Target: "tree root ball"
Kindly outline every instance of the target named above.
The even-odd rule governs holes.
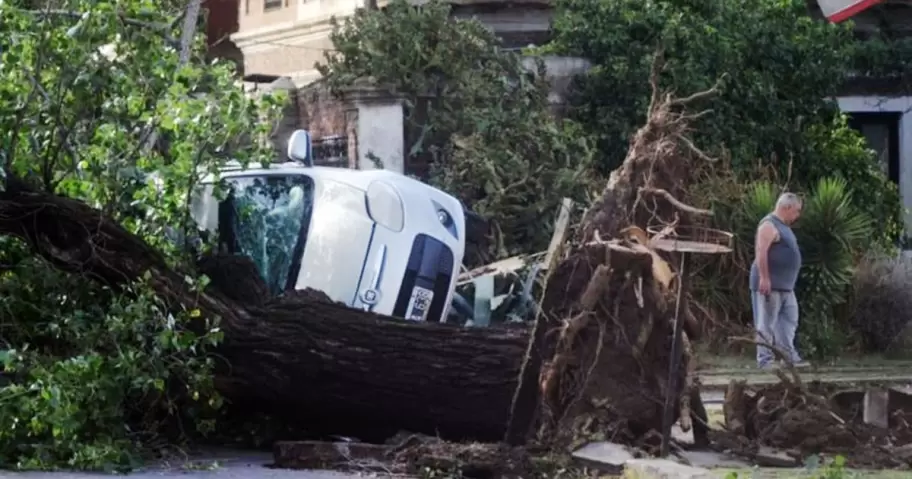
[[[669,291],[655,281],[651,273],[652,256],[626,247],[622,243],[608,242],[582,247],[557,268],[548,283],[561,286],[549,288],[542,307],[556,318],[567,318],[560,321],[554,319],[554,347],[544,353],[549,359],[543,368],[541,386],[545,413],[540,434],[549,440],[571,445],[606,435],[613,440],[642,441],[644,446],[656,445],[658,436],[649,432],[661,431],[672,331]],[[678,370],[678,390],[673,392],[676,397],[682,394],[687,364],[682,362]]]

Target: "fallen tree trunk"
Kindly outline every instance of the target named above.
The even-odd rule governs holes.
[[[168,268],[161,254],[94,209],[78,201],[33,190],[21,182],[11,181],[0,195],[0,233],[25,239],[35,252],[58,267],[109,285],[120,285],[146,276],[161,298],[220,318],[225,339],[219,351],[228,363],[216,379],[220,390],[233,403],[306,425],[309,431],[361,435],[373,432],[383,434],[401,429],[454,438],[501,440],[528,336],[526,329],[469,329],[437,324],[408,322],[355,310],[304,293],[272,299],[256,295],[258,276],[244,273],[242,265],[210,260],[200,263],[212,276],[212,286],[203,294],[193,291],[184,279],[184,273]]]
[[[226,332],[226,340],[221,350],[231,363],[232,373],[221,378],[219,389],[235,401],[268,408],[280,416],[302,422],[312,430],[365,437],[368,432],[378,439],[402,429],[458,439],[467,438],[497,441],[502,438],[527,338],[526,329],[485,330],[426,323],[412,323],[366,313],[308,298],[279,298],[249,313],[259,325],[253,328],[241,324]]]

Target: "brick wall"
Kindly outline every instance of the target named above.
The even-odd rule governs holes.
[[[297,93],[297,114],[300,127],[308,129],[314,139],[337,135],[346,135],[345,109],[342,101],[334,97],[322,81],[318,81],[299,89]]]
[[[234,62],[241,77],[245,74],[243,70],[244,65],[243,54],[230,39],[230,35],[238,31],[239,0],[204,0],[203,5],[206,16],[206,32],[209,59],[219,58],[226,59]]]
[[[216,44],[222,40],[226,40],[229,35],[238,31],[239,21],[239,0],[203,0],[203,8],[207,10],[207,42],[210,46]]]
[[[287,142],[293,132],[298,129],[308,129],[314,141],[318,142],[322,139],[347,136],[345,109],[343,102],[335,98],[321,81],[299,88],[286,76],[267,85],[261,84],[256,85],[248,84],[253,95],[263,92],[282,90],[288,92],[288,102],[283,109],[282,116],[274,126],[271,142],[274,146],[278,161],[286,161]]]

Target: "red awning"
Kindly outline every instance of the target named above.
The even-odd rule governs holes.
[[[836,23],[844,21],[866,9],[875,5],[883,2],[883,0],[818,0],[822,12],[827,19]]]

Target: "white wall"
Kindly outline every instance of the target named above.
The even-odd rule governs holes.
[[[906,234],[912,234],[912,96],[894,97],[849,96],[836,98],[841,111],[848,113],[901,113],[898,127],[899,165],[899,188],[905,210],[905,226]]]
[[[358,154],[358,169],[375,169],[376,167],[371,155],[378,157],[383,165],[383,169],[405,174],[404,127],[403,108],[400,99],[381,102],[356,103],[358,110],[357,136]]]

